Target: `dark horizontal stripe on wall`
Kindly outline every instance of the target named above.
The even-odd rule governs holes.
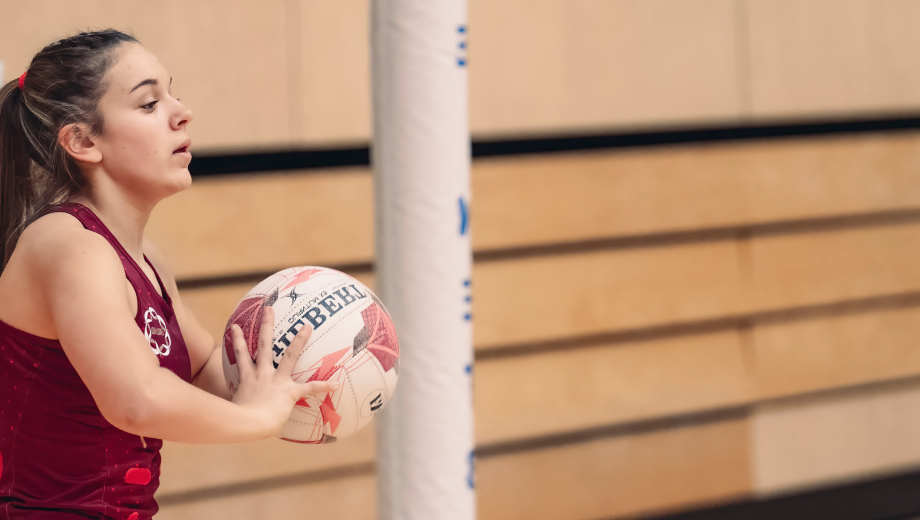
[[[920,514],[920,472],[911,472],[885,478],[848,484],[810,492],[773,498],[751,499],[727,505],[689,512],[647,518],[653,520],[899,520],[916,519]]]
[[[841,120],[788,122],[758,125],[752,124],[638,132],[578,135],[472,142],[473,157],[485,157],[608,149],[738,141],[835,135],[842,134],[920,130],[920,115],[911,114],[899,117]]]
[[[472,157],[479,158],[593,150],[772,139],[862,133],[920,130],[920,114],[907,114],[899,117],[852,119],[848,120],[802,121],[756,125],[748,124],[633,132],[602,132],[472,141]],[[371,154],[368,145],[338,148],[267,151],[245,153],[197,153],[188,169],[195,176],[362,166],[370,166]]]
[[[194,176],[220,175],[245,173],[345,167],[366,166],[370,165],[370,152],[367,146],[341,148],[264,151],[245,153],[215,154],[204,152],[200,154],[195,154],[189,168],[190,173]]]

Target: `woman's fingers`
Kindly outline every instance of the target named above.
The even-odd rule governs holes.
[[[297,333],[290,345],[285,351],[278,368],[279,373],[289,377],[293,371],[297,360],[302,352],[311,335],[313,330],[311,326],[304,324]]]
[[[326,393],[330,393],[340,388],[341,383],[337,382],[323,381],[313,381],[313,382],[302,384],[298,384],[299,396],[304,397],[311,395]]]
[[[259,336],[256,360],[259,367],[267,367],[267,369],[273,369],[272,358],[272,341],[274,321],[274,312],[272,306],[265,306],[263,310]]]
[[[242,331],[239,325],[233,324],[231,327],[231,341],[241,379],[244,377],[244,373],[248,375],[253,369],[253,363]]]

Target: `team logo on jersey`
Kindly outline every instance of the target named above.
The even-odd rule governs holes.
[[[169,356],[171,345],[171,340],[166,323],[160,315],[150,306],[145,312],[144,317],[145,326],[144,327],[144,335],[154,353],[159,356]]]

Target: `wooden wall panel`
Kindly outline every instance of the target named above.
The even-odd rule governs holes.
[[[920,106],[920,72],[915,65],[915,49],[920,43],[916,28],[920,20],[920,5],[911,0],[891,0],[883,2],[868,0],[745,0],[748,17],[752,106],[753,114],[758,117],[819,116],[906,110],[917,110]]]
[[[153,10],[145,1],[91,0],[78,3],[37,0],[28,2],[5,3],[0,28],[0,60],[4,61],[7,79],[15,78],[25,70],[33,55],[48,43],[81,29],[112,27],[130,32],[159,57],[174,79],[174,92],[196,115],[189,129],[196,149],[287,144],[292,139],[289,107],[292,95],[287,56],[289,52],[285,20],[287,13],[285,0],[268,0],[257,4],[243,0],[200,0],[193,2],[178,0],[163,0]]]
[[[369,2],[361,0],[339,0],[335,2],[320,0],[293,0],[299,7],[299,69],[302,97],[292,109],[303,111],[298,135],[299,140],[315,144],[369,141],[371,134],[371,88],[370,83]]]
[[[695,411],[747,402],[750,398],[748,372],[737,332],[730,331],[722,333],[688,336],[671,339],[613,345],[477,362],[474,374],[474,396],[476,419],[477,443],[491,443],[585,429],[627,421]]]
[[[156,518],[160,520],[267,520],[313,518],[322,519],[370,519],[376,517],[376,491],[375,476],[370,475],[242,494],[171,506],[162,507]]]
[[[472,236],[475,249],[496,249],[695,229],[744,223],[752,218],[745,191],[744,155],[765,155],[745,149],[717,146],[571,154],[560,154],[487,159],[474,162],[472,181]]]
[[[197,277],[280,270],[286,267],[311,264],[328,265],[369,261],[373,254],[373,210],[370,178],[363,168],[296,175],[281,174],[196,180],[190,189],[161,202],[148,224],[147,233],[169,259],[178,279]]]
[[[756,370],[753,383],[761,397],[777,397],[830,388],[920,375],[920,351],[917,347],[917,339],[920,335],[920,308],[913,307],[811,319],[784,323],[754,326],[752,335]]]
[[[688,230],[920,207],[920,135],[902,134],[817,139],[574,154],[562,154],[482,160],[473,164],[473,241],[477,250]]]
[[[916,384],[899,388],[839,396],[831,399],[807,401],[783,406],[768,407],[759,411],[752,421],[754,489],[764,493],[818,486],[825,486],[849,480],[875,478],[880,474],[920,466],[920,416],[916,412],[920,407],[920,386]]]
[[[165,441],[162,453],[162,470],[164,476],[158,494],[164,495],[216,486],[252,481],[285,475],[291,475],[374,462],[374,426],[370,425],[353,436],[332,444],[318,445],[302,445],[274,439],[242,444],[208,445],[193,445]]]
[[[693,503],[728,499],[751,491],[749,459],[749,432],[747,422],[739,420],[670,430],[642,435],[606,439],[551,449],[485,459],[478,462],[476,472],[479,519],[488,520],[525,519],[534,520],[577,520],[626,516],[644,512],[688,506]]]
[[[489,348],[508,344],[562,338],[625,329],[697,320],[744,311],[743,271],[738,258],[738,248],[732,240],[662,248],[649,248],[608,251],[578,255],[565,255],[476,264],[473,271],[473,291],[474,341],[478,348]]]
[[[216,342],[220,342],[228,320],[236,306],[247,292],[255,286],[258,282],[252,282],[229,284],[203,288],[187,289],[180,291],[182,301],[185,305],[195,316],[205,329],[209,331]]]
[[[759,222],[824,217],[920,208],[920,192],[917,188],[920,183],[920,132],[899,134],[866,134],[854,136],[813,138],[801,140],[755,143],[741,147],[738,152],[749,150],[734,173],[742,178],[745,185],[745,201],[752,213],[752,222]]]
[[[469,2],[471,129],[475,135],[515,134],[617,126],[723,120],[738,117],[739,99],[734,12],[731,0],[698,0],[691,2],[669,0],[591,0],[576,2],[561,0],[481,0]]]
[[[882,227],[856,228],[826,233],[808,233],[759,237],[751,241],[751,254],[753,262],[753,274],[752,307],[760,309],[771,309],[827,303],[847,299],[855,299],[918,290],[920,285],[920,224],[912,223]]]

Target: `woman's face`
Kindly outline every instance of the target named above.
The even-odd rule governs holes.
[[[183,190],[192,183],[188,168],[191,159],[189,149],[191,142],[187,132],[188,123],[192,120],[192,113],[172,95],[170,76],[154,55],[139,44],[126,43],[116,51],[117,57],[106,75],[107,89],[98,106],[105,124],[102,135],[93,137],[92,141],[101,153],[102,159],[98,164],[106,175],[107,179],[92,179],[93,189],[115,184],[130,195],[151,203]]]

